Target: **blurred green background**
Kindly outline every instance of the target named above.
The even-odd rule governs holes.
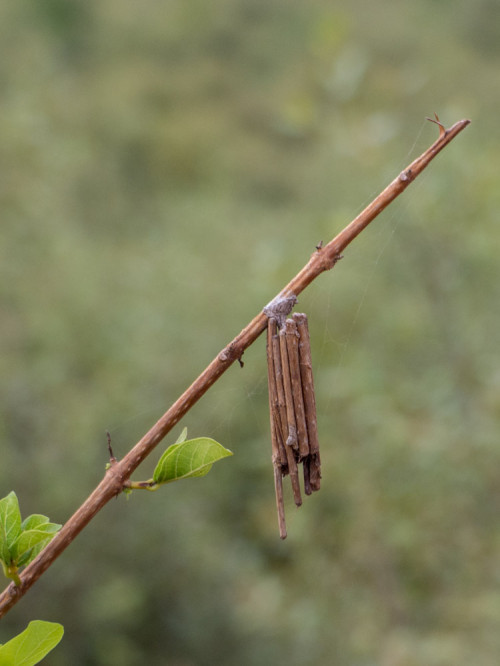
[[[168,437],[170,444],[186,424],[191,436],[210,435],[235,452],[234,457],[216,465],[209,476],[111,502],[1,623],[1,643],[36,618],[64,623],[65,640],[45,662],[51,665],[126,666],[144,663],[175,665],[494,666],[500,656],[500,455],[497,424],[500,413],[498,218],[500,6],[497,0],[308,1],[206,0],[20,0],[0,4],[1,389],[0,497],[15,489],[24,515],[40,511],[63,523],[102,478],[107,457],[105,429],[110,430],[116,455],[123,456],[209,362],[306,262],[320,240],[327,242],[439,134],[425,118],[436,112],[447,126],[466,116],[474,122],[348,250],[335,270],[323,275],[301,296],[298,309],[309,314],[323,464],[323,487],[297,511],[287,495],[288,540],[278,539],[271,466],[264,338],[244,353],[245,368],[232,367]],[[136,478],[148,478],[160,451],[139,469]]]

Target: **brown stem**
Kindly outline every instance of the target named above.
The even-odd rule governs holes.
[[[21,587],[11,584],[0,596],[0,618],[4,615],[25,593],[108,501],[121,492],[125,483],[136,468],[189,410],[233,363],[241,357],[245,349],[250,346],[265,329],[267,324],[267,315],[261,311],[216,357],[191,385],[122,460],[111,466],[98,486],[39,555],[21,574]],[[349,225],[324,247],[319,247],[305,266],[279,293],[283,296],[293,294],[297,296],[317,277],[324,271],[332,268],[348,244],[412,182],[438,153],[471,122],[465,118],[440,134],[437,140],[392,181]]]
[[[290,367],[286,337],[286,329],[283,327],[280,331],[279,336],[281,360],[287,419],[287,430],[288,434],[286,442],[286,445],[290,447],[298,454],[298,444],[297,429],[295,413],[295,408],[293,398],[293,392],[291,380]]]
[[[293,413],[290,412],[289,405],[285,383],[289,378],[288,359],[282,355],[281,335],[276,335],[272,337],[273,345],[273,361],[275,372],[275,378],[279,400],[279,407],[282,437],[285,444],[284,448],[295,502],[298,507],[302,504],[298,471],[294,448],[294,444],[296,444],[296,432],[293,417]]]
[[[315,397],[309,334],[307,316],[302,313],[294,313],[293,318],[296,323],[300,338],[299,347],[299,362],[304,405],[305,412],[308,431],[309,451],[314,454],[319,452],[319,442],[317,428],[316,406]]]
[[[287,319],[285,325],[285,333],[288,355],[292,395],[296,422],[299,453],[299,460],[303,460],[309,453],[309,446],[304,403],[303,399],[302,384],[300,369],[299,354],[299,335],[297,331],[297,325],[293,319]]]
[[[287,536],[285,516],[283,492],[282,479],[283,479],[281,469],[275,463],[274,468],[274,472],[275,490],[278,519],[280,538],[284,540]]]
[[[280,538],[285,539],[287,535],[285,516],[283,491],[282,480],[284,467],[288,468],[284,446],[282,441],[280,417],[279,416],[275,373],[273,357],[273,335],[277,335],[277,324],[275,319],[270,319],[268,323],[267,332],[267,343],[266,348],[267,354],[268,382],[271,433],[272,453],[272,458],[274,473],[275,494],[279,526]]]
[[[310,474],[310,469],[311,455],[309,455],[303,459],[302,463],[303,467],[303,471],[304,489],[306,495],[311,495],[313,490],[311,485]]]
[[[293,319],[296,323],[299,334],[299,360],[305,416],[307,427],[310,454],[303,460],[304,482],[307,494],[320,489],[321,470],[315,396],[312,369],[310,342],[307,317],[304,313],[294,313]]]
[[[266,348],[267,354],[268,376],[269,398],[272,444],[272,456],[273,464],[279,464],[283,474],[288,474],[288,465],[285,447],[280,410],[280,403],[278,394],[277,377],[277,370],[274,364],[273,340],[277,338],[277,323],[275,319],[271,318],[268,323],[268,327],[267,344]]]

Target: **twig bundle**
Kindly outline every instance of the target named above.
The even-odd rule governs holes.
[[[310,343],[307,319],[307,315],[298,313],[285,321],[283,317],[269,316],[267,332],[267,353],[272,455],[280,537],[284,539],[287,535],[285,519],[282,480],[283,476],[290,475],[294,501],[299,507],[302,503],[298,466],[301,462],[303,467],[304,490],[307,496],[320,488],[321,472],[313,378],[312,373]]]

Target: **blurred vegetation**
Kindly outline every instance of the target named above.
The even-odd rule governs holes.
[[[500,459],[498,421],[500,413],[498,219],[500,5],[495,0],[367,2],[251,0],[121,1],[20,0],[0,5],[1,328],[0,497],[15,488],[24,514],[42,512],[63,523],[101,479],[107,455],[105,430],[110,429],[116,455],[123,455],[230,339],[268,302],[306,261],[319,240],[329,240],[412,159],[434,140],[438,129],[423,119],[436,111],[447,126],[465,116],[474,122],[348,250],[343,261],[301,295],[299,309],[309,313],[324,471],[322,490],[296,511],[288,501],[289,539],[278,539],[270,454],[264,340],[247,350],[244,369],[231,368],[182,422],[192,436],[213,436],[236,454],[207,477],[110,503],[1,624],[0,643],[36,618],[64,623],[66,638],[50,658],[51,665],[126,666],[144,662],[177,666],[335,665],[340,666],[494,666],[500,652]]]

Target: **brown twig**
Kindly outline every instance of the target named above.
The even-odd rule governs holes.
[[[276,332],[276,320],[270,320],[268,325],[266,350],[267,356],[268,378],[268,386],[271,436],[272,450],[272,459],[273,465],[281,467],[285,462],[285,457],[282,455],[283,447],[280,424],[277,417],[279,408],[278,403],[275,373],[273,358],[273,346],[272,348],[273,328]]]
[[[297,455],[298,449],[298,444],[297,429],[290,370],[290,365],[286,337],[286,329],[283,327],[280,331],[279,336],[281,360],[283,382],[287,417],[287,434],[286,445],[292,448]]]
[[[278,518],[280,538],[284,540],[287,536],[284,505],[283,490],[282,482],[283,478],[281,469],[276,464],[274,467],[274,475],[276,499]]]
[[[45,548],[21,574],[21,585],[10,584],[0,596],[0,618],[4,615],[27,591],[110,499],[119,494],[132,473],[189,410],[234,362],[242,357],[243,352],[257,339],[267,326],[267,316],[261,311],[216,357],[191,385],[122,460],[109,467],[102,481]],[[346,228],[324,247],[319,247],[305,266],[283,289],[279,296],[297,296],[321,273],[332,268],[338,260],[341,253],[367,225],[387,207],[421,172],[438,153],[469,124],[470,120],[461,120],[440,134],[437,140],[392,181]]]
[[[279,343],[281,358],[281,371],[285,398],[286,412],[286,434],[285,449],[286,449],[294,499],[296,506],[301,506],[302,502],[297,463],[298,441],[291,382],[289,362],[285,334],[285,330],[281,329],[279,336]]]
[[[271,411],[273,418],[274,427],[277,440],[277,448],[279,455],[279,461],[284,475],[288,473],[288,461],[285,446],[286,434],[286,410],[282,378],[281,377],[281,361],[279,353],[279,347],[277,322],[274,318],[270,318],[268,324],[268,366],[269,380],[273,403],[273,407]]]
[[[283,490],[282,480],[285,469],[288,469],[282,436],[277,394],[275,371],[273,357],[273,336],[277,334],[277,325],[275,319],[270,319],[268,323],[266,352],[267,350],[268,381],[270,416],[271,437],[272,445],[272,459],[274,471],[274,476],[276,503],[278,516],[280,538],[285,539],[287,535],[285,517]]]
[[[296,459],[294,450],[296,446],[296,434],[295,423],[293,419],[293,415],[290,411],[287,393],[286,383],[289,379],[288,360],[286,356],[282,353],[281,336],[278,334],[272,336],[273,350],[273,363],[275,374],[275,381],[278,399],[279,422],[281,426],[281,440],[284,444],[284,449],[295,502],[298,507],[302,504],[299,477]]]
[[[309,453],[309,446],[305,411],[302,388],[299,357],[299,335],[297,331],[297,325],[293,319],[287,319],[285,325],[285,333],[288,355],[291,385],[299,451],[299,460],[303,460]]]
[[[307,317],[304,313],[294,313],[293,318],[296,323],[299,334],[299,359],[302,384],[303,397],[306,419],[310,454],[304,462],[304,481],[308,488],[315,491],[320,490],[321,469],[317,423],[316,407],[311,357],[310,340]]]

